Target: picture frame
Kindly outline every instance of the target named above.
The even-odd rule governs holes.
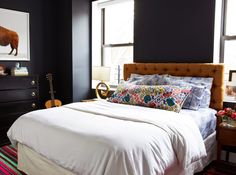
[[[0,61],[30,61],[30,40],[29,21],[29,13],[19,11],[0,8]]]
[[[236,84],[236,70],[230,70],[229,73],[229,81],[235,82]]]
[[[229,77],[228,82],[226,82],[225,90],[224,101],[233,102],[235,102],[236,100],[236,70],[230,70],[229,73]]]

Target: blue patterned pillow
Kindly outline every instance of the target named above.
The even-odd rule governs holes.
[[[188,77],[172,76],[168,75],[169,79],[172,83],[170,84],[173,84],[173,82],[179,81],[181,80],[189,84],[192,84],[200,87],[200,86],[204,87],[203,97],[202,98],[200,102],[200,107],[203,108],[208,108],[210,104],[211,94],[211,89],[213,81],[213,78],[209,77]]]
[[[128,82],[136,85],[163,85],[170,84],[170,82],[168,78],[165,77],[167,76],[155,74],[151,75],[143,75],[135,74],[131,74],[130,79],[129,78]]]
[[[153,86],[141,85],[136,85],[129,83],[125,83],[119,85],[116,90],[111,96],[108,100],[110,102],[126,104],[142,106],[155,108],[167,110],[177,112],[179,112],[182,107],[182,105],[184,101],[190,92],[191,91],[191,87],[187,86],[184,87],[168,85]]]
[[[184,101],[183,108],[188,109],[194,110],[198,110],[200,108],[201,102],[203,98],[205,90],[205,87],[203,86],[199,86],[189,83],[187,83],[181,80],[176,80],[178,81],[172,81],[171,85],[182,86],[191,86],[192,88],[192,89],[186,100]]]

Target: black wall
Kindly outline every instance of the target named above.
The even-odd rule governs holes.
[[[142,0],[135,0],[135,12],[134,35],[134,61],[137,62],[213,62],[214,23],[215,1],[216,0],[147,0],[149,1]]]
[[[79,101],[89,96],[91,87],[90,80],[90,47],[90,0],[60,0],[56,1],[50,0],[0,0],[0,7],[15,10],[22,11],[30,13],[30,61],[26,62],[21,62],[21,66],[27,66],[30,74],[35,74],[39,75],[40,85],[40,96],[41,106],[43,107],[44,102],[50,98],[48,93],[49,89],[45,75],[49,72],[53,74],[54,81],[53,81],[56,92],[56,98],[60,99],[65,104],[74,101]],[[16,62],[0,62],[10,68],[14,66]]]
[[[73,70],[73,101],[77,101],[83,99],[85,99],[89,97],[91,93],[91,36],[90,38],[91,32],[91,2],[87,0],[72,0],[72,29],[73,59],[73,66],[72,64]]]
[[[21,62],[21,66],[27,66],[30,74],[35,74],[39,75],[40,85],[40,97],[41,105],[47,99],[49,98],[48,91],[48,83],[45,77],[46,73],[50,72],[54,73],[56,72],[54,63],[55,47],[53,31],[54,25],[53,13],[52,8],[53,4],[47,0],[14,0],[8,1],[10,0],[0,0],[0,7],[15,10],[22,11],[30,13],[30,61],[25,62]],[[15,62],[0,61],[0,64],[5,64],[9,69],[15,65]]]
[[[31,60],[28,62],[22,62],[23,65],[28,67],[30,74],[35,74],[39,75],[40,81],[40,99],[42,105],[49,98],[48,89],[48,83],[45,77],[46,73],[51,72],[54,76],[54,86],[57,92],[55,97],[62,100],[63,104],[81,100],[90,96],[91,92],[91,85],[90,81],[91,77],[91,0],[60,0],[56,1],[50,0],[0,0],[0,7],[10,9],[22,11],[30,13],[30,42]],[[135,0],[134,51],[134,62],[212,62],[213,54],[214,16],[215,0],[181,0],[177,1],[171,0]],[[14,66],[15,62],[0,62],[10,67]]]

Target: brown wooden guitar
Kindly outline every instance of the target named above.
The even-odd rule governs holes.
[[[50,73],[49,72],[46,76],[46,77],[49,82],[50,91],[49,92],[51,96],[51,100],[49,100],[45,103],[45,107],[47,108],[58,107],[62,105],[62,102],[60,100],[56,99],[55,100],[53,87],[52,80],[52,74]]]

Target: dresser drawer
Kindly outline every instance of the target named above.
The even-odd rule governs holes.
[[[12,102],[4,103],[0,103],[0,118],[7,114],[14,113],[22,113],[38,109],[39,107],[38,101],[36,100],[30,100],[28,101],[22,101]]]
[[[3,76],[1,77],[0,78],[0,90],[4,90],[19,89],[36,88],[37,88],[38,84],[37,76]]]
[[[37,89],[28,89],[24,90],[12,90],[4,91],[0,91],[0,103],[5,102],[3,103],[15,101],[27,100],[34,99],[38,98],[38,93]]]

